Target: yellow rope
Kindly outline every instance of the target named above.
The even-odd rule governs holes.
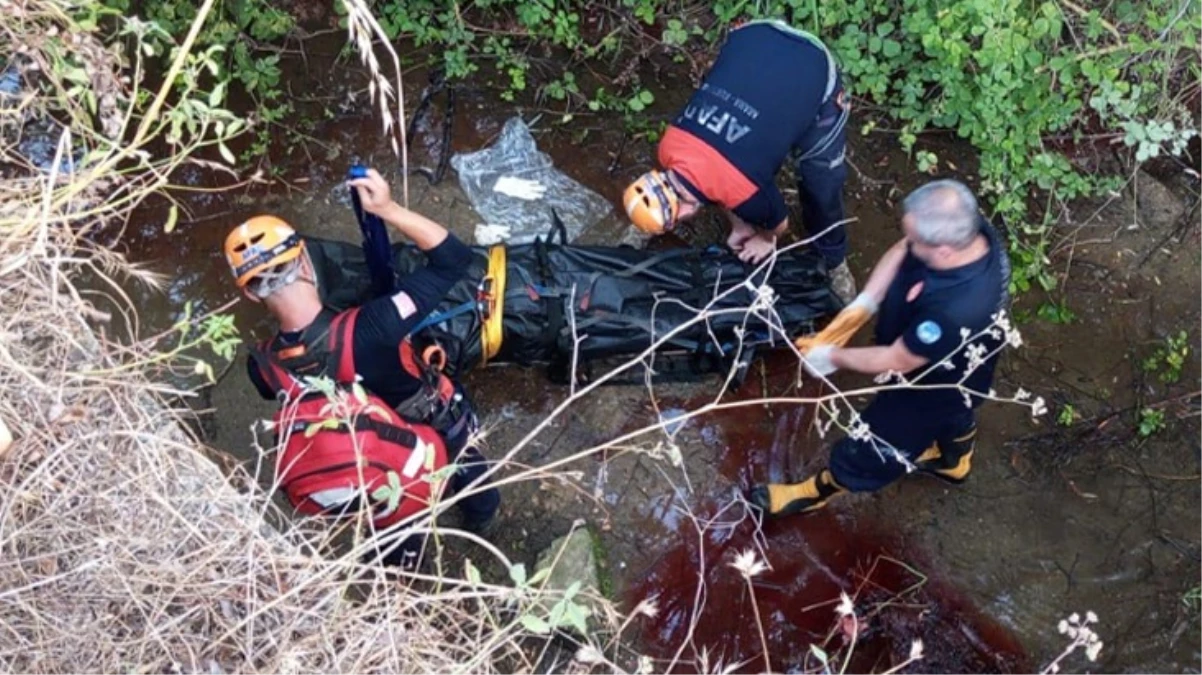
[[[506,285],[506,270],[507,260],[505,245],[499,244],[492,247],[489,252],[488,276],[493,280],[491,292],[491,313],[484,321],[481,328],[482,354],[481,366],[485,366],[491,358],[495,357],[499,351],[502,343],[503,335],[502,326]]]

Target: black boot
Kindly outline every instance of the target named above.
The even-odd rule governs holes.
[[[966,434],[944,441],[938,441],[922,453],[914,463],[920,470],[952,484],[959,484],[964,482],[971,470],[971,462],[974,451],[977,430],[974,425]]]
[[[823,469],[819,473],[800,483],[792,484],[768,484],[755,486],[751,491],[750,498],[753,503],[763,509],[767,515],[775,517],[808,512],[821,508],[832,498],[844,492],[844,488],[836,483],[828,469]]]

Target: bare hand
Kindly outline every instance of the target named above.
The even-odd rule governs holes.
[[[727,216],[731,226],[731,231],[726,244],[734,251],[738,252],[742,251],[744,245],[748,240],[756,235],[756,229],[734,214],[728,211]]]
[[[397,206],[390,196],[390,189],[386,180],[374,169],[368,169],[367,177],[352,180],[348,183],[355,188],[358,193],[363,209],[374,215],[383,217],[387,211]]]
[[[747,239],[737,251],[739,259],[745,263],[758,264],[774,252],[776,247],[776,236],[768,232],[759,232]]]

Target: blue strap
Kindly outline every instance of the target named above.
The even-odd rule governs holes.
[[[438,324],[467,312],[475,310],[477,303],[473,301],[469,301],[461,304],[449,310],[432,313],[416,325],[410,332],[410,334],[415,334],[427,327]]]
[[[350,188],[352,206],[360,227],[363,239],[363,248],[372,283],[373,295],[377,297],[385,297],[394,294],[396,286],[396,276],[392,265],[390,244],[384,223],[379,217],[364,211],[357,190]],[[348,175],[351,180],[368,176],[366,167],[357,164],[351,166]]]

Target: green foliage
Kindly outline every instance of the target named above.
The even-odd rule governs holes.
[[[1037,309],[1037,315],[1041,318],[1051,323],[1062,324],[1068,324],[1076,319],[1075,313],[1062,301],[1060,302],[1045,302]]]
[[[213,60],[214,66],[210,74],[217,81],[232,79],[254,100],[259,121],[268,123],[288,116],[293,110],[291,105],[281,101],[279,55],[272,50],[271,43],[280,39],[291,31],[295,22],[287,12],[272,5],[269,0],[231,0],[217,4],[197,39],[196,50],[202,50]],[[154,30],[145,31],[142,42],[147,55],[169,59],[171,55],[172,37],[185,35],[196,15],[197,3],[192,0],[157,0],[144,3],[139,7]],[[265,154],[272,133],[260,127],[253,153],[244,153],[243,157]],[[94,5],[108,11],[129,12],[129,0],[102,0]],[[222,145],[220,154],[232,164],[232,153]]]
[[[1115,188],[1116,179],[1079,171],[1054,143],[1086,141],[1090,134],[1117,134],[1139,162],[1163,153],[1179,154],[1196,131],[1187,105],[1168,84],[1181,73],[1197,45],[1198,3],[1183,8],[1179,0],[1110,3],[1104,10],[1077,11],[1050,0],[780,0],[748,4],[745,0],[718,0],[712,10],[721,23],[742,14],[783,18],[822,37],[839,57],[848,86],[855,95],[885,109],[901,124],[899,140],[906,152],[915,152],[919,171],[932,171],[936,165],[934,154],[918,149],[920,133],[932,129],[950,129],[979,149],[983,192],[1010,230],[1015,274],[1013,292],[1027,291],[1035,281],[1047,291],[1054,285],[1045,251],[1051,221],[1029,214],[1029,200],[1037,189],[1066,200]]]
[[[1139,436],[1145,438],[1149,437],[1165,428],[1165,413],[1163,409],[1147,408],[1143,408],[1140,412],[1139,418],[1138,431]]]
[[[530,48],[535,45],[564,50],[568,57],[568,71],[572,62],[616,54],[620,43],[612,32],[589,41],[581,27],[581,13],[587,6],[583,3],[565,3],[552,0],[484,0],[471,4],[472,22],[463,15],[469,9],[452,0],[386,0],[375,7],[381,26],[390,39],[410,38],[418,46],[436,44],[439,64],[449,79],[461,79],[479,71],[482,63],[490,63],[492,72],[500,77],[503,100],[512,101],[529,86],[531,63]],[[571,102],[561,82],[555,99]],[[491,26],[507,26],[506,30],[493,30]]]
[[[1182,368],[1191,351],[1187,331],[1181,330],[1176,335],[1167,337],[1162,345],[1157,348],[1154,353],[1145,360],[1142,365],[1144,371],[1150,374],[1158,374],[1160,381],[1166,384],[1171,384],[1179,381]]]
[[[1061,426],[1068,427],[1075,423],[1080,416],[1071,403],[1065,403],[1057,415],[1057,423]]]
[[[404,493],[403,487],[400,482],[400,477],[396,472],[391,470],[387,472],[387,484],[378,486],[371,494],[372,501],[381,502],[387,502],[387,509],[390,511],[395,511]]]
[[[1183,593],[1182,600],[1182,604],[1190,615],[1195,617],[1199,614],[1199,610],[1202,605],[1202,586],[1195,586]]]

